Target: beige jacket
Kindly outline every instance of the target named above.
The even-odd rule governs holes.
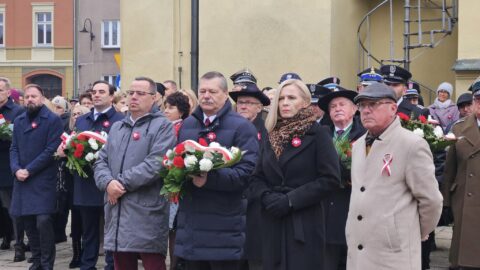
[[[368,156],[366,155],[365,134],[354,144],[352,162],[352,193],[346,229],[346,236],[348,247],[347,269],[351,270],[382,269],[393,269],[412,270],[421,268],[421,239],[435,229],[441,213],[443,199],[435,179],[433,159],[428,145],[424,139],[401,127],[398,117],[373,144]],[[389,153],[392,160],[389,166],[391,174],[387,175],[387,168],[383,168]]]

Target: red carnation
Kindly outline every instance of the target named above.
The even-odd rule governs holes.
[[[175,149],[175,153],[178,155],[184,154],[182,153],[185,151],[185,147],[183,143],[179,144],[178,144]]]
[[[87,141],[87,137],[85,135],[81,134],[80,133],[77,137],[78,140],[81,141]]]
[[[424,115],[420,115],[419,118],[420,121],[424,124],[428,123],[427,122],[427,120],[425,116]]]
[[[82,152],[78,151],[75,151],[73,154],[75,158],[79,158],[78,159],[82,157]]]
[[[198,142],[199,142],[200,145],[204,146],[208,146],[208,145],[207,141],[203,138],[199,138]]]
[[[76,147],[76,151],[81,152],[85,151],[84,150],[84,145],[82,144],[77,144]]]
[[[352,157],[352,153],[351,150],[347,150],[346,152],[346,156],[349,158]]]
[[[401,120],[408,121],[410,120],[410,117],[407,115],[401,112],[398,112],[397,114],[400,118]]]
[[[177,157],[174,157],[173,161],[173,165],[178,168],[183,168],[185,167],[184,163],[184,159],[180,156],[175,156]]]
[[[72,140],[70,143],[70,145],[72,148],[76,148],[76,143]]]

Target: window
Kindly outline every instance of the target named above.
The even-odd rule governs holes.
[[[118,75],[103,75],[101,79],[106,81],[110,84],[116,86],[117,76]],[[118,91],[118,88],[117,89]]]
[[[0,13],[0,47],[3,47],[4,45],[4,13],[2,13],[4,12]]]
[[[106,21],[103,21],[102,26],[102,47],[105,48],[120,48],[120,21],[116,20],[110,20]]]
[[[36,20],[36,35],[37,33],[36,40],[36,45],[39,46],[51,46],[52,44],[52,13],[50,12],[38,12],[35,14]]]

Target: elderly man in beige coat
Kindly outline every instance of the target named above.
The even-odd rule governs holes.
[[[352,161],[352,192],[346,230],[346,236],[348,248],[347,269],[351,270],[382,269],[391,269],[412,270],[421,268],[421,240],[426,240],[430,232],[434,230],[441,214],[442,200],[435,177],[432,155],[425,140],[402,127],[396,114],[397,108],[394,92],[387,85],[375,83],[368,87],[354,99],[361,113],[361,122],[369,132],[354,143]]]

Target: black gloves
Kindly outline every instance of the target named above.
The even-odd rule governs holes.
[[[286,215],[290,212],[291,208],[291,204],[287,195],[282,193],[274,192],[270,192],[272,193],[267,193],[262,196],[262,204],[268,213],[277,218],[280,218]]]

